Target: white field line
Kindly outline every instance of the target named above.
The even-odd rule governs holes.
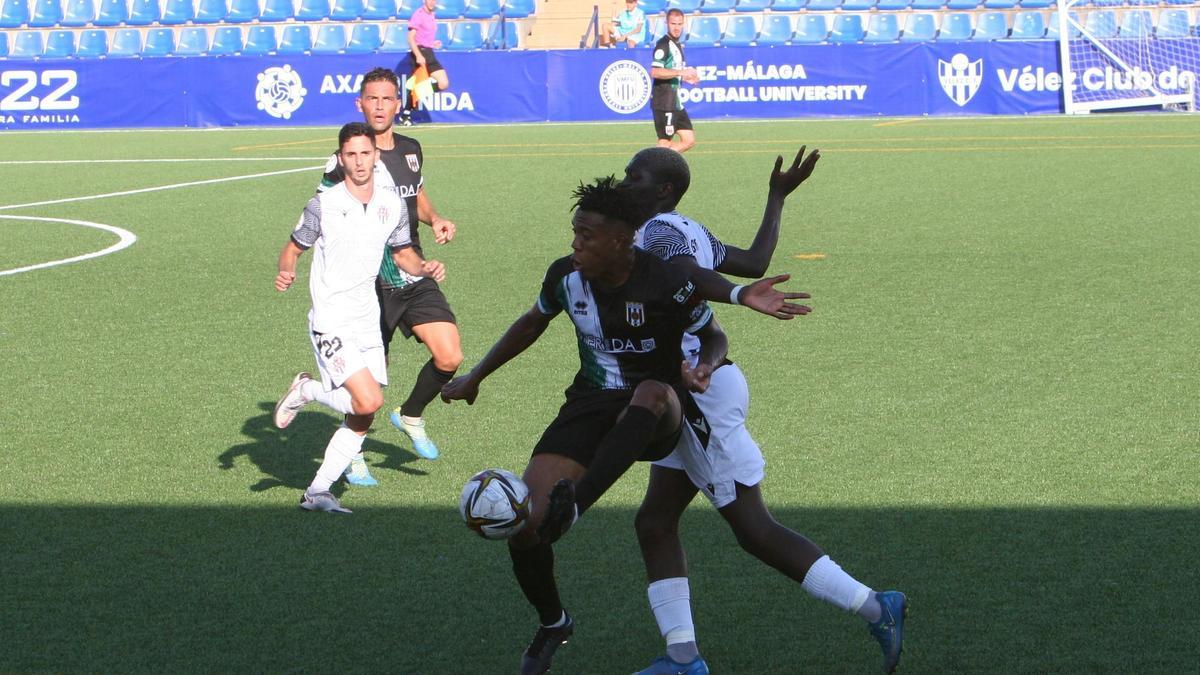
[[[94,222],[68,219],[30,216],[0,215],[0,219],[7,219],[27,221],[55,222],[94,228],[114,233],[120,238],[118,242],[102,250],[69,258],[41,263],[8,270],[0,270],[0,276],[12,275],[24,272],[58,266],[95,258],[119,251],[132,245],[137,239],[136,235],[128,231],[118,227]]]

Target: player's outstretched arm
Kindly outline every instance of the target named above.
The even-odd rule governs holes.
[[[781,172],[783,156],[777,156],[769,181],[769,193],[762,220],[754,240],[749,249],[741,249],[726,245],[726,258],[717,269],[723,273],[748,278],[759,278],[765,274],[773,256],[778,243],[783,207],[787,197],[801,184],[810,177],[820,156],[817,149],[805,156],[806,146],[802,146],[786,172]]]
[[[728,338],[714,318],[695,334],[700,340],[700,348],[697,365],[693,368],[688,360],[684,360],[681,365],[681,372],[683,381],[690,391],[702,393],[708,389],[712,373],[726,360],[728,348]]]
[[[411,247],[406,247],[392,250],[392,257],[397,267],[414,276],[429,277],[440,283],[445,277],[445,267],[441,262],[434,260],[425,260]]]
[[[296,278],[295,268],[298,260],[305,250],[296,244],[291,238],[283,247],[278,260],[278,270],[275,279],[275,288],[280,292],[285,292],[292,284]]]
[[[453,379],[442,388],[441,399],[448,404],[454,400],[464,400],[469,404],[473,404],[477,396],[480,383],[493,372],[517,356],[534,343],[543,333],[553,317],[544,314],[535,306],[518,318],[506,331],[480,362],[466,374]]]
[[[743,305],[759,312],[778,319],[787,320],[811,312],[811,307],[788,302],[795,299],[806,299],[810,297],[809,293],[783,291],[777,290],[774,286],[790,279],[790,275],[781,275],[757,281],[751,285],[737,286],[716,272],[698,266],[692,258],[686,257],[672,258],[672,264],[687,265],[686,261],[691,260],[691,275],[699,296],[710,302]]]

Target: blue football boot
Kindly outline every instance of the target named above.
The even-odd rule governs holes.
[[[352,461],[350,465],[345,471],[345,477],[347,482],[352,485],[362,487],[373,487],[378,485],[378,481],[370,474],[368,467],[364,459],[361,455],[357,455]]]
[[[903,624],[908,612],[908,603],[905,595],[897,591],[888,591],[875,594],[881,606],[882,614],[880,620],[869,625],[870,634],[880,644],[883,654],[883,672],[889,674],[894,673],[899,663],[902,651],[903,633]]]
[[[390,414],[389,418],[392,425],[409,437],[417,454],[423,458],[432,460],[438,458],[439,454],[438,448],[428,437],[425,432],[423,418],[414,423],[404,418],[399,408],[395,408]]]
[[[689,663],[683,664],[675,661],[668,656],[663,656],[655,659],[649,667],[634,675],[709,675],[710,671],[706,663],[702,657],[698,656]]]

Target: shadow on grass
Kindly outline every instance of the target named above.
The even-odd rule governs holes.
[[[5,569],[0,582],[0,671],[231,672],[312,671],[420,673],[513,673],[536,622],[511,579],[505,545],[472,537],[449,504],[445,509],[365,508],[346,518],[287,509],[179,508],[0,507],[0,541],[4,541]],[[1197,510],[1040,509],[947,510],[781,509],[774,515],[820,542],[845,569],[875,588],[901,588],[912,600],[903,668],[909,673],[1191,672],[1196,654],[1192,633],[1198,572],[1191,561],[1200,530]],[[691,508],[683,519],[700,644],[716,673],[875,673],[879,655],[859,620],[813,600],[796,585],[744,554],[711,508]],[[560,650],[555,673],[629,673],[663,649],[648,609],[630,510],[598,506],[558,546],[560,589],[579,626],[575,638]]]
[[[252,441],[233,446],[218,457],[218,467],[224,470],[232,469],[237,460],[244,457],[257,467],[265,476],[250,486],[249,491],[258,492],[280,487],[302,490],[308,486],[323,457],[326,444],[341,422],[330,413],[311,411],[301,412],[287,428],[282,430],[275,428],[273,420],[274,402],[260,402],[258,407],[265,413],[246,419],[241,432]],[[381,440],[387,437],[391,427],[384,416],[377,415],[372,434],[365,441],[363,449],[370,465],[420,476],[428,473],[407,465],[420,459],[414,452]],[[340,482],[334,486],[333,493],[340,495],[346,486]],[[377,462],[377,456],[383,454],[383,462]],[[396,431],[391,437],[402,436]]]

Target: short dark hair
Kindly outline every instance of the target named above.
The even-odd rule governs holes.
[[[373,130],[369,126],[363,122],[351,122],[344,125],[339,132],[338,139],[338,144],[339,152],[350,139],[360,136],[366,136],[374,147],[376,144],[375,135]]]
[[[364,75],[360,88],[360,96],[367,85],[372,82],[385,81],[391,83],[399,92],[399,82],[396,74],[392,70],[381,67],[376,67]]]
[[[623,198],[617,188],[618,181],[615,175],[600,177],[590,184],[581,183],[573,190],[574,204],[573,209],[596,213],[608,220],[618,222],[631,230],[636,230],[638,222],[631,209],[627,199]]]
[[[652,146],[639,151],[631,160],[630,164],[638,164],[645,168],[653,178],[655,183],[660,184],[670,183],[673,187],[674,204],[679,202],[687,191],[690,185],[690,169],[686,160],[681,153],[669,148],[661,146]]]
[[[681,9],[677,8],[672,8],[667,11],[666,16],[669,19],[672,15],[677,15],[684,18],[684,14]]]

